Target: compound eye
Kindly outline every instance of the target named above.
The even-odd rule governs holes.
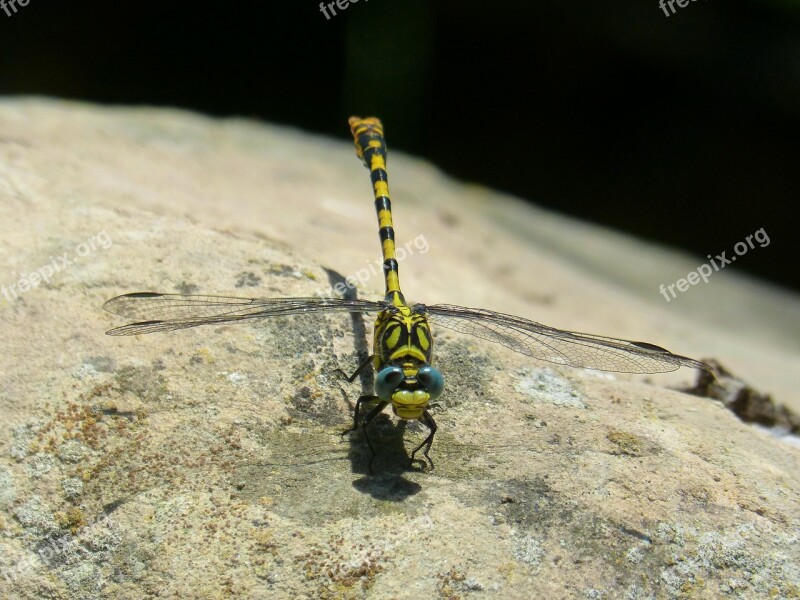
[[[391,400],[392,395],[405,377],[402,368],[395,366],[385,367],[385,368],[378,372],[375,382],[375,393],[380,398],[387,401]]]
[[[431,400],[437,398],[444,391],[444,378],[439,370],[428,365],[420,368],[417,374],[417,377],[424,387],[430,396]]]

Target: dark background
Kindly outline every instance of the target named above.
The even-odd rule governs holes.
[[[215,2],[120,2],[31,0],[10,17],[0,10],[0,95],[37,94],[109,103],[177,106],[212,114],[255,117],[348,139],[346,118],[352,114],[381,116],[387,129],[390,147],[423,156],[454,176],[504,190],[550,208],[691,251],[698,256],[698,265],[763,227],[772,241],[767,248],[757,247],[728,269],[742,270],[800,290],[800,271],[796,265],[800,160],[800,3],[793,0],[694,0],[667,18],[656,0],[566,0],[499,2],[468,0],[361,0],[327,20],[315,0]]]

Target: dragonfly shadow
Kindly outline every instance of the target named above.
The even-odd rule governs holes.
[[[367,330],[362,313],[350,313],[353,334],[354,346],[357,357],[357,364],[363,363],[371,355],[369,342],[367,336]],[[329,280],[331,289],[340,289],[344,287],[345,291],[343,295],[344,299],[349,300],[358,300],[358,294],[357,289],[348,285],[344,276],[337,272],[328,268],[324,268]],[[374,385],[374,374],[372,369],[364,369],[359,375],[359,380],[361,384],[362,394],[367,395],[373,393]]]
[[[410,458],[403,443],[407,421],[393,423],[387,414],[381,414],[370,423],[369,430],[370,439],[376,450],[376,455],[370,462],[370,454],[362,430],[351,436],[350,458],[353,472],[363,474],[353,482],[353,487],[363,493],[369,494],[376,500],[400,502],[420,492],[422,488],[419,484],[410,481],[404,476],[405,472],[422,470],[408,467]]]
[[[374,499],[389,501],[400,502],[419,493],[422,489],[420,485],[407,479],[401,475],[396,473],[385,473],[383,474],[363,477],[353,482],[353,487],[363,493],[369,493]]]

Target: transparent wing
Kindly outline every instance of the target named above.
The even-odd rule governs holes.
[[[315,313],[331,313],[340,312],[353,313],[378,312],[386,306],[383,302],[314,297],[300,298],[269,298],[265,299],[152,293],[152,291],[121,295],[107,301],[103,306],[108,311],[118,315],[135,319],[140,321],[106,331],[108,335],[121,336],[145,334],[188,328],[208,324],[227,323],[271,317]]]
[[[556,329],[539,323],[514,316],[486,310],[441,304],[426,307],[431,324],[501,344],[517,352],[542,360],[564,365],[608,371],[632,373],[656,373],[672,371],[682,366],[709,370],[708,365],[690,358],[674,354],[663,348],[652,344]]]

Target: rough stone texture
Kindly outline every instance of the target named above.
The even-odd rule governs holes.
[[[18,297],[1,301],[0,406],[0,595],[4,598],[794,598],[800,595],[798,447],[741,422],[719,403],[673,390],[694,380],[689,370],[658,376],[615,376],[546,365],[476,340],[440,333],[436,357],[449,385],[435,414],[440,427],[433,450],[435,471],[404,470],[405,451],[424,434],[415,423],[404,428],[388,417],[376,426],[376,476],[366,474],[364,445],[358,436],[340,438],[362,385],[343,382],[332,370],[351,370],[366,347],[365,333],[349,317],[297,318],[128,338],[109,338],[102,332],[125,321],[101,310],[102,301],[120,293],[145,290],[254,296],[310,296],[330,287],[330,271],[356,275],[379,258],[367,173],[354,157],[344,122],[340,141],[244,120],[215,120],[172,110],[110,108],[32,99],[0,101],[0,285],[17,285]],[[389,163],[399,244],[412,243],[399,271],[408,299],[492,308],[566,328],[645,340],[691,356],[716,358],[749,383],[798,410],[800,304],[795,297],[725,271],[667,305],[656,289],[696,268],[699,261],[538,210],[493,192],[452,181],[426,164],[392,152]],[[19,292],[20,278],[51,264],[48,281]],[[360,297],[379,299],[383,282],[375,275],[361,285]]]

